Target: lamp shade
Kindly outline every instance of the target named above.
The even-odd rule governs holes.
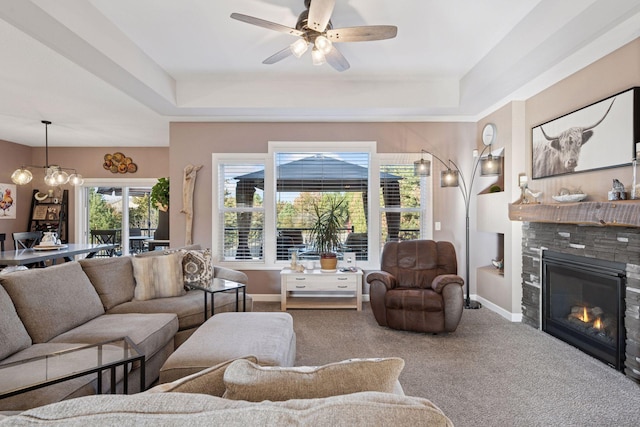
[[[491,176],[500,175],[502,172],[502,158],[499,156],[493,156],[490,154],[485,158],[480,159],[480,172],[481,176]]]
[[[421,159],[414,162],[414,175],[419,176],[430,176],[431,174],[431,163],[429,160]]]
[[[447,171],[442,171],[441,174],[441,187],[458,187],[459,184],[458,179],[458,171],[457,171],[450,169],[445,170]]]

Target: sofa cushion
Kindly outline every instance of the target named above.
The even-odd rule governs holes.
[[[11,299],[2,286],[0,286],[0,343],[3,343],[0,347],[0,360],[4,359],[9,356],[31,345],[32,341],[17,313]]]
[[[427,399],[374,392],[368,392],[318,399],[297,399],[284,402],[260,402],[232,401],[217,397],[200,394],[172,393],[145,393],[133,395],[108,395],[84,397],[33,409],[6,420],[7,424],[70,425],[147,425],[151,426],[185,424],[192,426],[209,426],[213,425],[230,426],[283,426],[288,425],[311,426],[379,425],[453,427],[452,423],[441,410]]]
[[[145,355],[146,361],[172,340],[178,329],[178,322],[175,314],[168,313],[140,314],[131,314],[106,314],[91,320],[52,339],[51,342],[63,343],[67,342],[93,344],[127,336],[132,340]]]
[[[135,284],[131,257],[112,257],[83,259],[78,261],[98,293],[105,309],[108,310],[114,306],[133,300]]]
[[[46,342],[60,334],[99,316],[104,313],[103,305],[94,287],[78,262],[69,262],[45,268],[39,268],[16,272],[2,277],[2,284],[13,301],[16,309],[34,343]]]
[[[193,283],[210,282],[214,276],[212,261],[211,249],[204,249],[202,250],[180,250],[183,255],[182,263],[184,280],[185,284]]]
[[[151,393],[166,392],[198,393],[221,397],[224,393],[226,388],[223,379],[224,373],[229,365],[236,359],[232,359],[203,370],[188,376],[181,378],[169,383],[159,385],[147,391]],[[245,359],[253,362],[257,362],[256,356],[246,356]]]
[[[261,401],[265,400],[276,401],[318,398],[367,391],[375,391],[393,393],[396,382],[404,366],[404,361],[399,358],[383,358],[379,359],[353,359],[317,367],[263,367],[246,360],[237,360],[228,367],[224,375],[226,391],[223,397],[234,400]]]
[[[183,252],[175,252],[164,256],[150,257],[136,257],[132,258],[134,276],[136,284],[134,292],[134,298],[138,300],[147,300],[155,298],[173,297],[183,295],[185,291],[184,287],[182,269]]]

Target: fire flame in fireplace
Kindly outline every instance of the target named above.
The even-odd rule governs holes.
[[[594,321],[593,325],[593,329],[594,328],[598,330],[600,330],[604,327],[603,326],[601,319],[599,317]]]
[[[571,310],[571,314],[567,317],[570,319],[572,318],[598,331],[605,331],[606,327],[605,323],[602,318],[603,310],[598,307],[589,308],[585,306],[574,306]]]
[[[590,321],[586,307],[583,307],[583,312],[582,314],[578,316],[578,319],[586,323],[590,322]]]

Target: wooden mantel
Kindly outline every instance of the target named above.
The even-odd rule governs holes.
[[[556,223],[608,226],[640,227],[640,200],[628,200],[630,201],[600,202],[587,202],[540,204],[527,204],[513,203],[509,204],[509,218],[513,221]]]

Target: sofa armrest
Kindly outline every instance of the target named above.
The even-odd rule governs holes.
[[[217,278],[228,280],[244,284],[246,285],[248,282],[248,277],[245,273],[235,270],[223,267],[214,266],[214,277]]]
[[[378,281],[384,284],[387,289],[392,289],[396,287],[398,283],[396,278],[388,272],[384,271],[375,271],[367,274],[366,281],[371,284],[375,281]]]
[[[440,275],[435,278],[432,283],[431,286],[433,290],[439,293],[442,293],[442,289],[447,285],[453,283],[462,286],[464,285],[464,279],[458,275],[452,274],[447,274],[443,275]]]

